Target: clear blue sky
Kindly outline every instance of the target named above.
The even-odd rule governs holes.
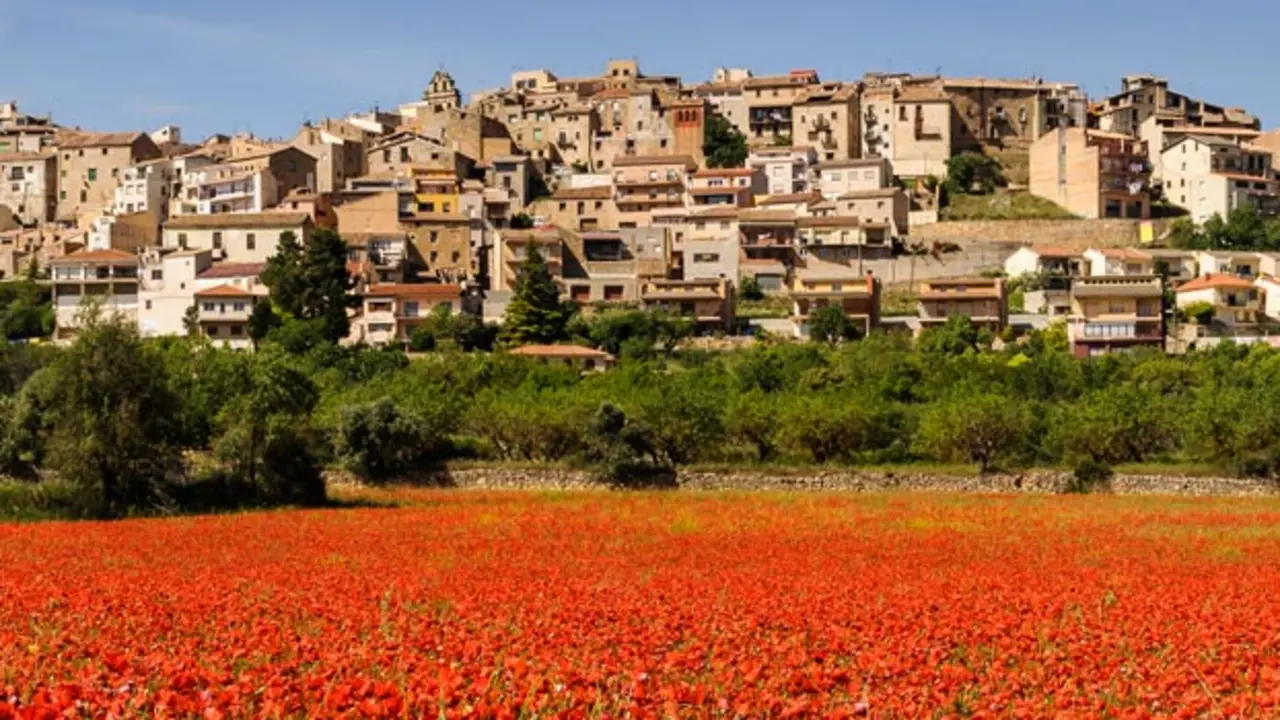
[[[1275,77],[1274,29],[1280,26],[1280,1],[1238,0],[1222,7],[1189,0],[1078,0],[1048,3],[1029,0],[811,0],[795,2],[674,0],[622,3],[593,0],[221,0],[160,3],[153,0],[0,0],[0,42],[7,66],[0,99],[17,99],[27,113],[53,112],[56,122],[102,130],[149,130],[170,122],[182,125],[190,140],[215,132],[251,131],[264,136],[292,134],[301,122],[415,99],[442,65],[452,73],[466,95],[477,89],[505,85],[512,70],[545,67],[563,76],[598,74],[609,56],[640,58],[643,73],[682,75],[687,83],[705,80],[716,66],[750,67],[758,74],[811,66],[830,79],[854,79],[869,70],[935,72],[959,76],[1040,77],[1081,83],[1093,97],[1114,91],[1122,74],[1153,71],[1169,77],[1176,90],[1220,104],[1245,106],[1262,117],[1265,129],[1280,123],[1280,81]]]

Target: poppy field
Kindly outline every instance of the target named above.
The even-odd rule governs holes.
[[[990,497],[914,494],[870,495],[502,493],[396,490],[377,494],[399,507],[266,513],[97,523],[0,525],[0,718],[107,717],[1068,717],[1272,717],[1280,715],[1280,503],[1270,500],[1206,500],[1097,497]]]

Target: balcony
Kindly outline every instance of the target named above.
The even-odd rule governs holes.
[[[556,146],[562,149],[577,148],[577,141],[563,134],[561,134],[557,139]]]
[[[243,300],[223,301],[200,301],[199,306],[199,321],[204,322],[216,322],[247,321],[252,313],[253,305],[247,298]]]

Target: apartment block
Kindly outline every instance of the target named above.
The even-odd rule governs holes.
[[[80,251],[52,261],[50,286],[55,317],[54,339],[60,343],[74,340],[86,312],[96,312],[105,318],[114,318],[131,324],[137,322],[139,303],[139,278],[140,258],[134,254],[116,250]]]
[[[275,206],[290,193],[300,190],[315,192],[317,162],[314,157],[294,147],[286,147],[234,158],[222,163],[204,166],[190,171],[184,178],[184,192],[179,202],[171,205],[171,215],[234,213],[258,213]]]
[[[1214,309],[1214,322],[1230,325],[1243,325],[1256,324],[1262,318],[1265,300],[1263,287],[1250,278],[1229,274],[1207,274],[1182,284],[1176,290],[1176,304],[1179,309],[1201,304],[1208,304]]]
[[[1070,314],[1068,320],[1068,338],[1074,356],[1084,358],[1145,347],[1161,349],[1165,344],[1163,299],[1164,291],[1162,280],[1156,276],[1079,277],[1072,282],[1070,294]]]
[[[1072,127],[1051,130],[1032,145],[1030,156],[1030,190],[1033,194],[1054,202],[1076,215],[1086,218],[1119,218],[1146,219],[1150,217],[1150,167],[1146,142],[1123,135]]]
[[[812,188],[812,171],[817,162],[817,153],[813,148],[789,146],[790,147],[763,147],[751,149],[747,164],[749,168],[757,169],[764,174],[766,186],[765,192],[770,195],[784,195],[810,192]]]
[[[1170,90],[1168,80],[1152,75],[1137,74],[1124,77],[1121,82],[1121,92],[1100,101],[1090,109],[1090,123],[1105,131],[1133,136],[1138,136],[1143,125],[1153,120],[1167,126],[1213,127],[1258,130],[1260,126],[1259,119],[1242,109],[1220,106]],[[1153,145],[1157,150],[1162,146]]]
[[[984,278],[949,278],[932,280],[921,283],[917,297],[918,315],[922,327],[944,324],[951,318],[963,316],[968,318],[975,325],[998,335],[1008,323],[1007,293],[1003,280]]]
[[[1251,204],[1267,215],[1280,211],[1280,186],[1277,182],[1271,153],[1263,149],[1241,144],[1218,137],[1189,135],[1169,146],[1161,153],[1165,196],[1173,203],[1186,209],[1194,221],[1203,222],[1216,215],[1225,218],[1236,208]]]
[[[689,192],[693,205],[698,206],[726,205],[736,207],[749,207],[754,204],[755,194],[765,191],[764,173],[758,168],[713,168],[696,172],[690,177]]]
[[[15,154],[44,154],[52,145],[58,129],[49,115],[35,116],[21,112],[17,103],[11,101],[0,104],[0,155]]]
[[[837,307],[865,334],[878,326],[880,319],[881,289],[880,281],[871,274],[862,274],[842,265],[810,259],[803,266],[797,267],[788,293],[793,302],[793,320],[798,338],[808,338],[810,331],[810,318],[814,312],[830,307]]]
[[[563,285],[564,274],[565,242],[560,230],[552,226],[529,230],[501,230],[497,236],[497,246],[492,254],[491,289],[497,291],[509,291],[514,290],[518,274],[518,267],[528,256],[531,249],[535,249],[543,258],[552,277]]]
[[[642,227],[651,224],[651,213],[656,209],[684,207],[688,205],[688,187],[689,177],[697,168],[697,162],[691,156],[628,156],[614,159],[614,185],[620,225],[624,227]]]
[[[16,220],[25,225],[40,224],[52,221],[55,217],[57,205],[56,157],[48,153],[2,153],[0,157],[0,206],[6,206],[12,211]]]
[[[1088,265],[1088,276],[1095,277],[1118,276],[1145,276],[1157,274],[1156,261],[1154,257],[1143,250],[1135,248],[1108,248],[1104,249],[1089,249],[1083,253],[1083,259]]]
[[[955,146],[961,149],[980,150],[984,147],[991,147],[1026,150],[1044,134],[1060,128],[1084,128],[1087,121],[1087,97],[1076,84],[1046,82],[1041,79],[944,78],[941,82],[942,90],[949,98],[955,110],[956,130]]]
[[[735,305],[734,286],[731,281],[720,279],[706,279],[676,280],[660,278],[650,278],[641,283],[640,296],[642,307],[647,310],[666,312],[692,320],[700,332],[728,331],[733,328]]]
[[[408,342],[416,328],[440,306],[446,306],[455,314],[462,311],[462,289],[460,285],[438,284],[378,284],[368,288],[362,295],[362,311],[353,331],[359,340],[374,346],[381,346]]]
[[[618,228],[618,207],[615,201],[613,186],[577,188],[560,188],[547,201],[540,204],[538,212],[550,224],[583,232],[614,230]]]
[[[840,83],[824,83],[811,86],[796,102],[794,108],[795,125],[794,130],[799,134],[793,138],[793,144],[807,146],[813,149],[823,162],[832,162],[861,156],[860,132],[861,128],[857,87],[844,85]]]
[[[56,141],[57,152],[58,190],[56,218],[61,221],[87,224],[87,219],[98,216],[115,202],[115,191],[125,170],[142,162],[162,157],[162,152],[146,133],[88,133],[67,131],[58,135]]]
[[[928,86],[913,86],[902,89],[895,97],[892,126],[893,137],[892,166],[898,176],[910,178],[933,176],[941,178],[946,176],[946,162],[952,155],[955,147],[953,138],[954,110],[950,99],[940,88]]]
[[[162,247],[180,250],[210,250],[215,261],[246,262],[265,262],[276,253],[281,233],[292,232],[303,245],[309,240],[313,226],[309,216],[301,213],[268,212],[264,213],[238,213],[218,215],[189,215],[171,219],[163,225],[161,242]]]

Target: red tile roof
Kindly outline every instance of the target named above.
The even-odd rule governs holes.
[[[252,291],[247,290],[227,284],[223,284],[206,290],[199,291],[195,293],[195,297],[235,297],[239,298],[252,297],[255,295]]]
[[[258,276],[265,267],[266,263],[247,263],[226,262],[216,264],[199,274],[197,279],[218,279],[236,277],[249,277]]]
[[[138,261],[138,257],[130,253],[113,249],[91,251],[84,250],[70,254],[61,258],[54,259],[53,262],[91,262]]]
[[[1222,274],[1209,274],[1194,279],[1177,288],[1178,293],[1209,289],[1248,289],[1254,287],[1253,281],[1232,275]]]
[[[458,285],[385,283],[369,287],[364,294],[367,297],[405,297],[435,299],[443,300],[448,299],[456,299],[461,296],[462,288]]]

